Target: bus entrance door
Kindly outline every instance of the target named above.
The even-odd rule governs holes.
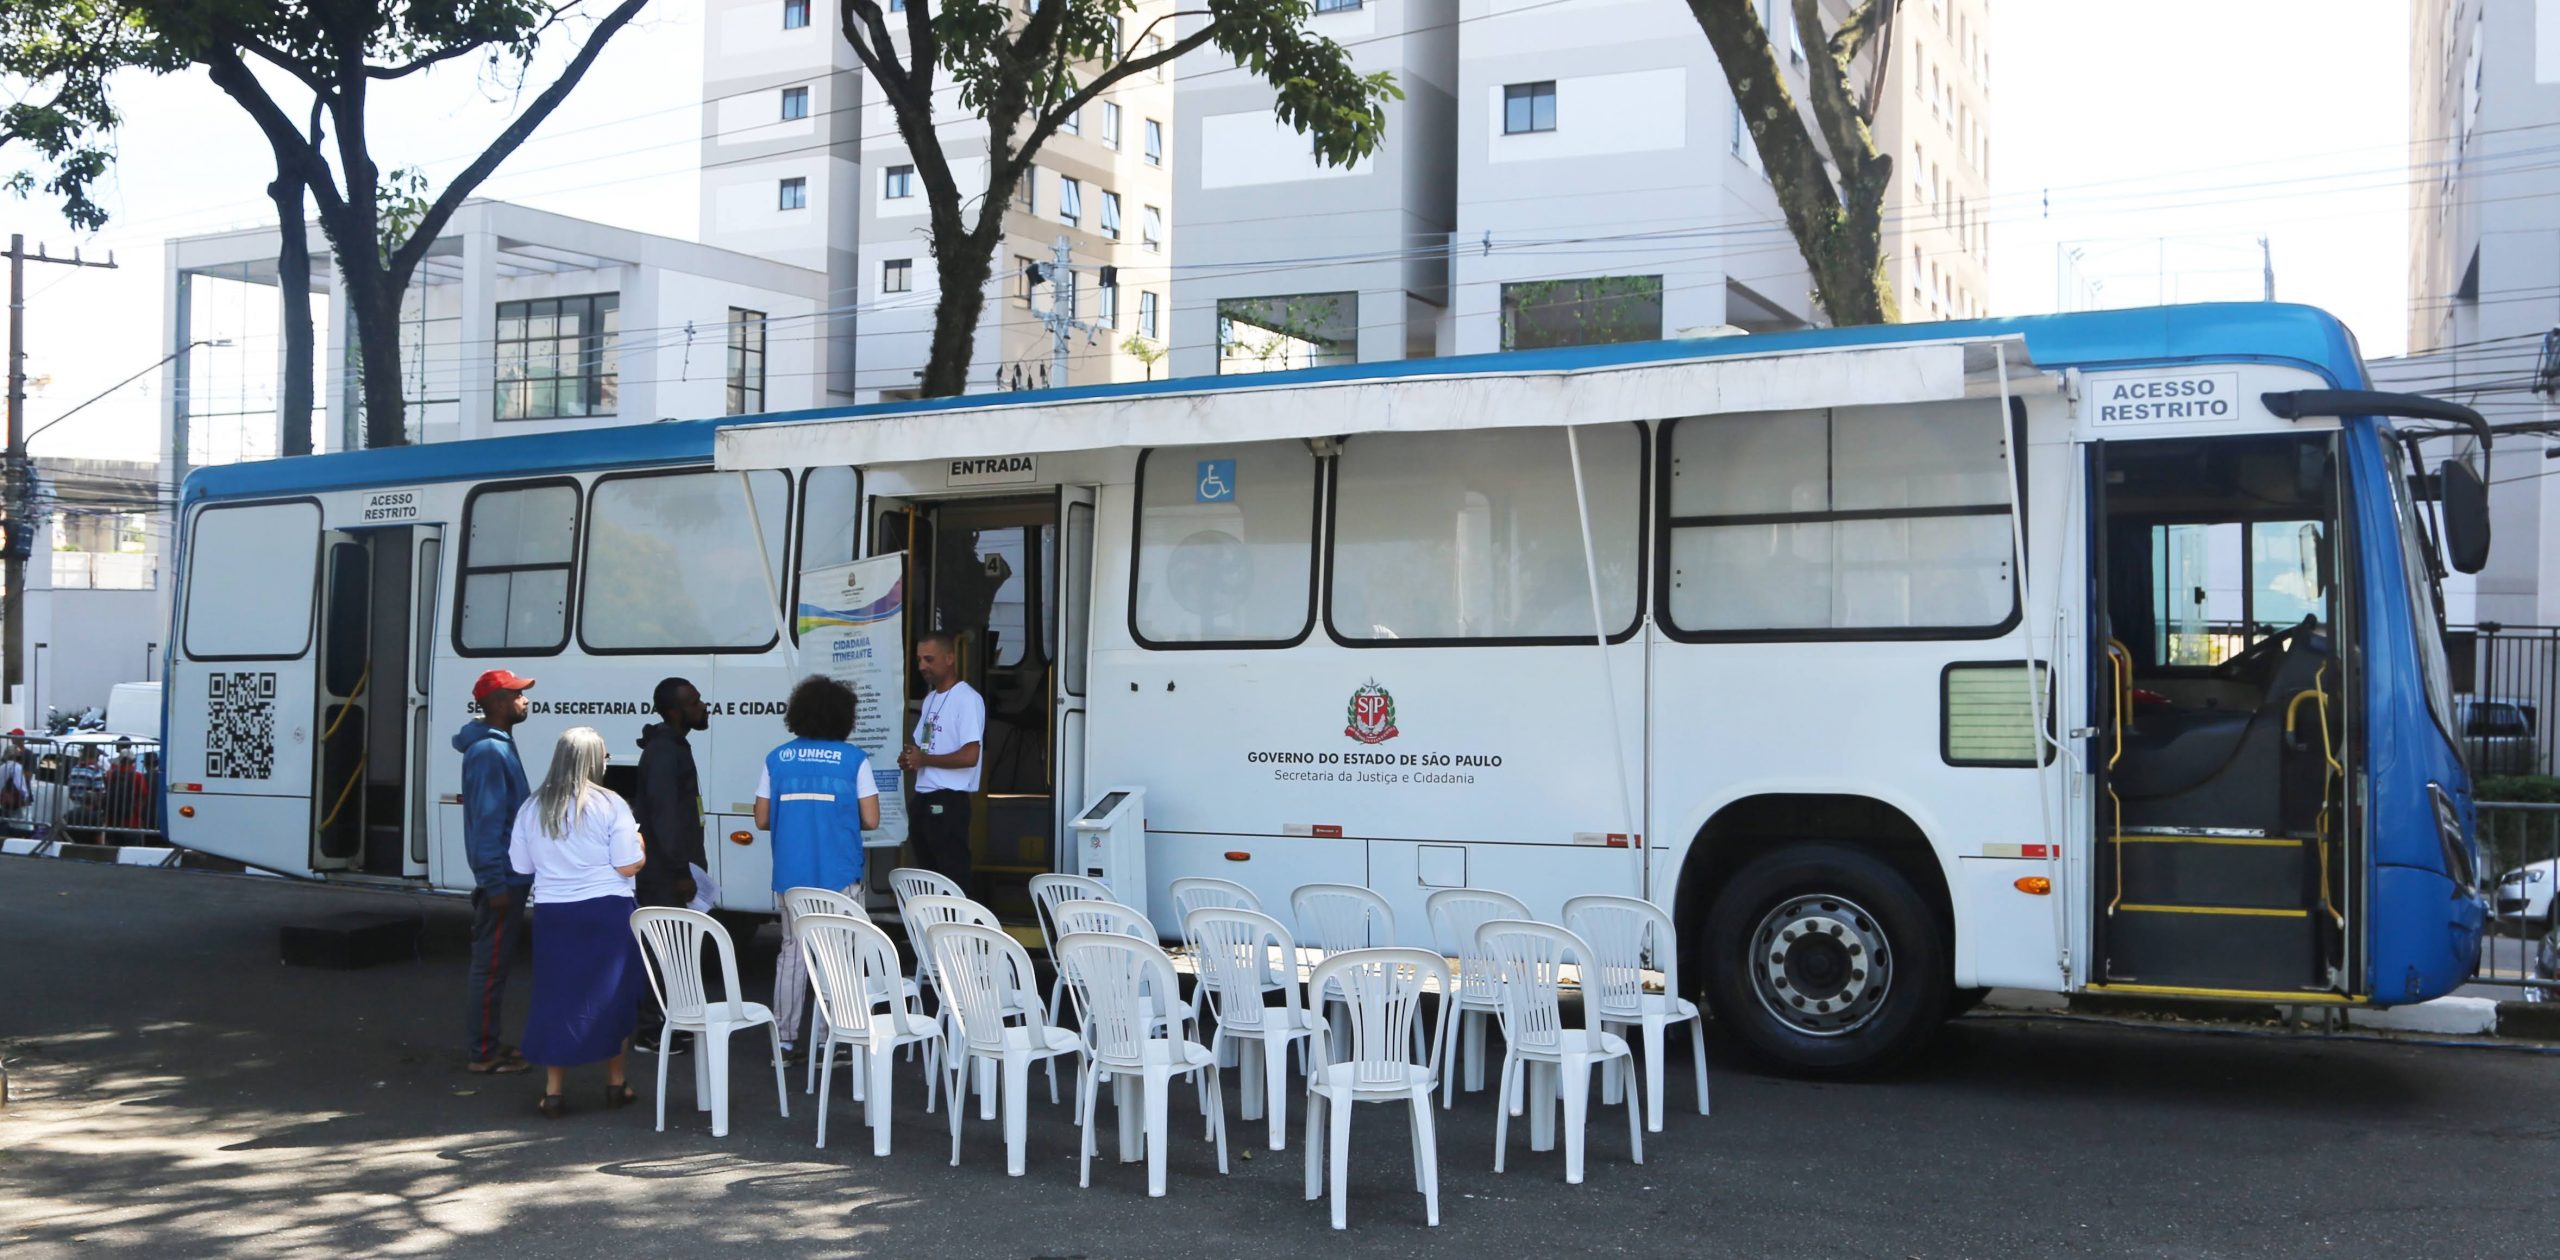
[[[2093,457],[2098,521],[2095,562],[2104,594],[2097,611],[2097,766],[2096,961],[2099,986],[2119,990],[2330,1000],[2349,991],[2360,821],[2351,807],[2350,653],[2342,651],[2337,540],[2340,474],[2334,433],[2105,442]]]
[[[310,862],[312,869],[389,877],[424,877],[428,872],[425,800],[409,788],[424,781],[426,701],[432,685],[433,634],[442,545],[439,525],[410,525],[353,531],[329,531],[324,538]]]
[[[1010,921],[1033,922],[1027,881],[1054,868],[1060,766],[1052,743],[1061,724],[1057,699],[1065,679],[1053,666],[1060,646],[1060,520],[1069,504],[1054,494],[1033,497],[977,498],[921,502],[873,498],[874,555],[904,551],[909,556],[908,640],[933,629],[954,637],[961,676],[986,703],[978,786],[971,809],[971,845],[975,877],[970,893]],[[926,684],[910,670],[908,709],[901,728],[912,732],[927,694]],[[1068,491],[1067,497],[1082,494],[1089,543],[1090,492]]]

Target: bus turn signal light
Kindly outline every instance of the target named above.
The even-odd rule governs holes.
[[[744,846],[752,844],[752,833],[744,830],[730,832],[729,839],[733,844]]]
[[[2021,892],[2039,896],[2048,895],[2051,890],[2051,881],[2049,877],[2041,876],[2024,876],[2013,881],[2013,886]]]
[[[178,812],[181,816],[191,818],[195,815],[195,807],[192,805],[181,805]]]

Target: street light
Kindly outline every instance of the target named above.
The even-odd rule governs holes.
[[[115,384],[99,394],[82,402],[26,435],[21,441],[21,449],[39,435],[89,406],[111,395],[125,386],[198,347],[226,347],[232,344],[229,338],[197,339]]]

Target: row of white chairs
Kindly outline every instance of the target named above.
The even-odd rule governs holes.
[[[1498,1017],[1505,1032],[1494,1167],[1503,1169],[1509,1119],[1530,1104],[1533,1148],[1552,1149],[1555,1104],[1564,1108],[1567,1181],[1581,1181],[1589,1069],[1614,1083],[1631,1050],[1618,1028],[1645,1027],[1651,1077],[1642,1091],[1626,1088],[1632,1158],[1642,1163],[1637,1094],[1649,1095],[1659,1130],[1661,1026],[1696,1014],[1677,994],[1676,943],[1659,908],[1622,898],[1579,898],[1566,912],[1586,933],[1533,922],[1514,899],[1477,889],[1441,890],[1429,910],[1458,967],[1431,951],[1375,947],[1350,936],[1393,941],[1392,915],[1370,890],[1340,885],[1302,887],[1292,901],[1326,953],[1300,990],[1296,936],[1258,908],[1250,891],[1226,881],[1178,881],[1174,892],[1198,978],[1190,1004],[1147,916],[1109,900],[1109,888],[1073,876],[1044,876],[1033,884],[1041,931],[1060,973],[1044,1004],[1027,954],[981,905],[936,887],[930,872],[897,871],[891,880],[919,959],[915,976],[902,975],[895,946],[845,894],[799,888],[786,893],[824,1032],[811,1035],[822,1147],[837,1048],[851,1050],[853,1096],[863,1103],[876,1155],[888,1154],[891,1057],[902,1048],[922,1049],[930,1113],[937,1084],[946,1085],[955,1165],[973,1066],[986,1119],[1001,1111],[1011,1175],[1023,1175],[1029,1065],[1056,1061],[1074,1056],[1083,1184],[1089,1184],[1097,1099],[1108,1084],[1120,1112],[1123,1159],[1143,1139],[1151,1195],[1163,1194],[1169,1087],[1176,1076],[1197,1079],[1208,1132],[1226,1171],[1220,1053],[1233,1042],[1246,1072],[1245,1118],[1269,1108],[1272,1150],[1284,1149],[1286,1053],[1294,1046],[1306,1062],[1308,1198],[1320,1195],[1319,1165],[1329,1165],[1334,1226],[1343,1227],[1349,1115],[1356,1102],[1411,1102],[1417,1188],[1437,1224],[1436,1135],[1430,1095],[1453,1085],[1442,1058],[1453,1021],[1474,1020],[1470,1049],[1481,1057],[1484,1016]],[[696,1065],[697,1100],[725,1135],[727,1035],[774,1020],[768,1008],[739,1000],[732,943],[707,915],[651,908],[634,916],[672,1030],[704,1034]],[[707,1001],[698,964],[705,938],[714,941],[728,1000]],[[1566,1028],[1559,994],[1568,974],[1583,986],[1584,1028]],[[1647,992],[1640,976],[1648,950],[1665,973],[1665,992]],[[1061,992],[1075,1004],[1077,1030],[1051,1022]],[[1707,1088],[1702,1042],[1695,1043],[1702,1115]],[[659,1129],[664,1129],[666,1061],[660,1057]],[[920,1009],[924,991],[937,995],[938,1017]],[[777,1093],[785,1088],[775,1031]],[[1423,998],[1441,996],[1426,1020]]]

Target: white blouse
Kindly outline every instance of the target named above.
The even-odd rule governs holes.
[[[543,831],[538,796],[528,798],[516,816],[510,836],[510,864],[516,872],[535,876],[532,900],[535,905],[568,903],[610,896],[631,896],[635,879],[614,869],[643,860],[644,850],[635,818],[623,797],[599,787],[589,787],[573,816],[566,837],[552,837]]]

